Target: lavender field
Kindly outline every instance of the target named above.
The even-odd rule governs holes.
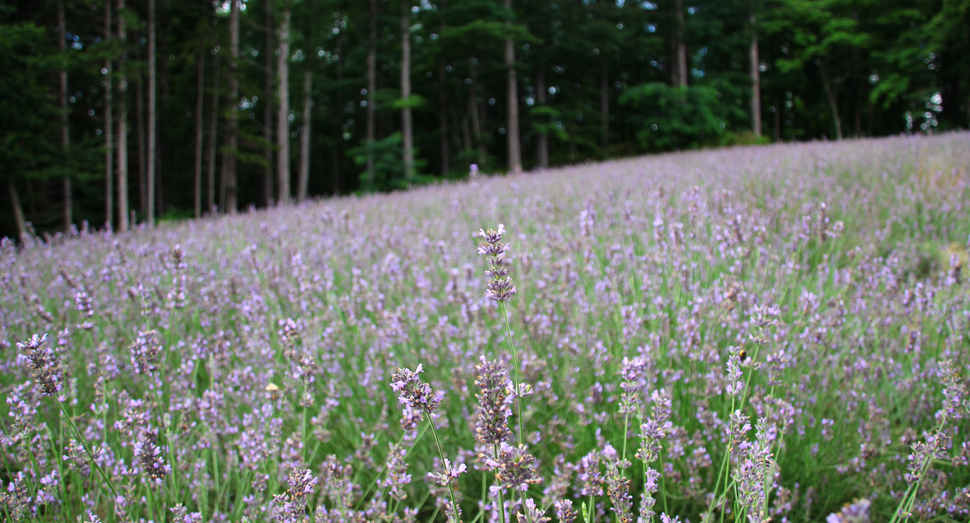
[[[406,193],[343,199],[118,234],[82,230],[73,237],[25,238],[21,248],[5,239],[0,254],[0,385],[4,399],[0,424],[0,513],[6,521],[242,521],[685,522],[835,522],[967,521],[970,516],[970,286],[966,268],[970,228],[970,135],[966,134],[746,148],[664,155],[418,189]]]

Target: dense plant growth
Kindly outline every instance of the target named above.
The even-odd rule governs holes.
[[[965,521],[970,513],[970,402],[970,295],[967,278],[970,135],[947,136],[786,145],[666,155],[424,188],[404,193],[342,199],[114,234],[84,230],[70,237],[25,237],[21,248],[5,239],[0,254],[1,513],[7,521],[387,521],[541,522],[546,521]]]

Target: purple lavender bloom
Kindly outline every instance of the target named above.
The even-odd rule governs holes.
[[[418,376],[423,371],[423,367],[420,363],[414,372],[404,368],[398,370],[393,376],[391,382],[391,389],[399,393],[399,402],[415,409],[422,410],[428,414],[432,414],[438,407],[441,400],[436,395],[429,384],[422,382]]]
[[[486,285],[488,297],[494,301],[501,302],[507,301],[512,295],[516,294],[516,288],[508,274],[509,262],[505,255],[510,251],[510,243],[500,243],[505,231],[504,225],[500,224],[497,231],[491,229],[479,231],[478,236],[485,239],[485,243],[481,244],[478,250],[479,254],[485,256],[489,266],[485,274],[492,279]]]
[[[514,399],[514,388],[507,371],[496,361],[488,361],[482,355],[476,367],[477,376],[476,383],[482,391],[476,397],[478,401],[478,414],[476,422],[476,431],[479,441],[485,445],[492,445],[508,441],[512,435],[508,425],[508,419],[512,414],[511,405]]]
[[[309,495],[313,493],[317,480],[308,469],[291,471],[288,480],[289,489],[285,493],[273,497],[276,505],[275,520],[280,523],[301,523],[309,521],[306,510]]]
[[[47,336],[39,337],[35,334],[25,342],[18,342],[17,347],[26,353],[19,356],[27,361],[27,368],[31,371],[31,375],[38,385],[43,396],[56,395],[63,387],[61,375],[62,371],[58,355],[45,343]]]
[[[535,458],[525,450],[524,446],[513,447],[503,442],[501,446],[497,457],[486,457],[486,464],[489,468],[495,470],[498,485],[490,488],[494,489],[499,488],[517,490],[523,492],[527,491],[529,486],[540,483],[541,479],[536,473],[537,463]]]
[[[871,504],[869,499],[855,499],[851,504],[846,504],[841,511],[829,515],[826,519],[826,523],[870,523],[869,509]]]

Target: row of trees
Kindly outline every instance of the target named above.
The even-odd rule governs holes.
[[[0,4],[0,114],[2,177],[12,210],[0,218],[0,235],[24,231],[28,220],[41,230],[67,229],[83,220],[124,230],[135,220],[153,224],[156,219],[224,212],[329,194],[388,190],[467,174],[471,163],[486,171],[513,171],[633,154],[725,144],[881,135],[968,127],[970,118],[970,0],[333,0],[23,0]]]

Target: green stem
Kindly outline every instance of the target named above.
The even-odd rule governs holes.
[[[430,413],[426,412],[426,416],[429,422],[435,441],[441,462],[442,467],[447,471],[442,449],[438,435],[432,419]],[[449,492],[456,521],[460,519],[460,514],[458,510],[458,506],[455,497],[452,482],[449,477],[448,486]]]
[[[498,495],[499,509],[500,523],[505,523],[504,504],[504,500],[501,485],[497,485],[498,489],[497,488]],[[493,447],[494,453],[497,459],[499,453],[499,447],[498,443],[493,443]]]
[[[67,414],[62,403],[55,400],[59,407],[62,413],[64,413],[68,422],[91,461],[91,463],[99,473],[102,479],[113,495],[117,498],[118,494],[106,474],[98,464],[93,454],[89,448],[83,437],[71,418]]]
[[[517,355],[512,339],[510,324],[508,317],[507,305],[502,301],[502,305],[507,333],[507,337],[513,365],[513,384],[515,395],[516,406],[518,411],[518,443],[524,443],[523,436],[523,421],[524,413],[521,406],[521,401],[519,367]]]

